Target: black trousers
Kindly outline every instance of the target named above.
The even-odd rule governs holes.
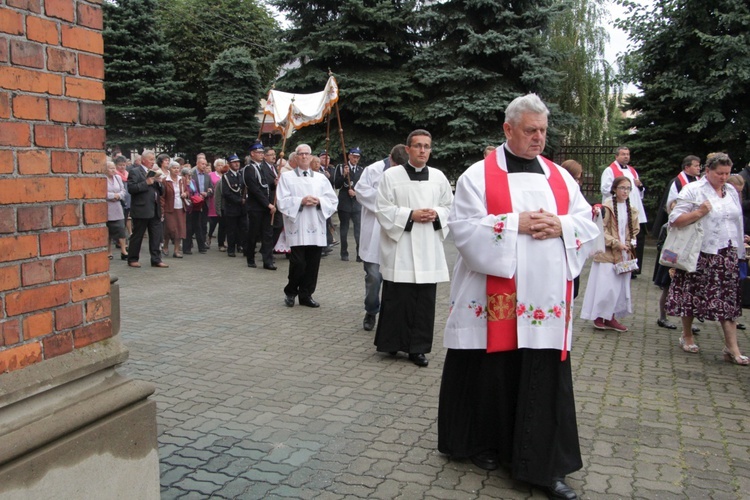
[[[639,232],[636,238],[636,257],[639,269],[632,274],[641,274],[643,267],[643,258],[644,250],[647,228],[645,222],[640,224]]]
[[[206,250],[206,236],[208,220],[208,209],[204,206],[202,210],[198,211],[194,211],[187,215],[186,222],[187,226],[186,237],[183,241],[183,251],[192,251],[192,237],[195,236],[197,246],[199,251],[203,251]]]
[[[261,242],[260,252],[264,265],[273,265],[273,228],[271,224],[271,216],[270,211],[256,211],[252,210],[248,212],[248,235],[246,247],[246,255],[248,263],[255,261],[256,243],[259,239]]]
[[[354,236],[356,245],[356,255],[359,256],[359,244],[361,220],[361,212],[343,212],[339,211],[338,213],[340,222],[340,226],[339,230],[340,236],[340,253],[341,257],[349,257],[348,246],[348,239],[349,222],[352,221],[353,223]]]
[[[224,215],[224,220],[226,228],[227,242],[227,253],[234,254],[243,243],[245,239],[245,232],[244,228],[246,216],[244,215],[228,216]]]
[[[144,234],[148,231],[149,247],[149,251],[151,258],[151,263],[154,264],[161,262],[160,244],[162,241],[162,224],[160,216],[156,216],[148,219],[136,218],[132,218],[132,233],[129,241],[128,256],[128,262],[138,262]]]
[[[209,226],[208,237],[213,239],[214,232],[218,226],[218,247],[224,247],[226,242],[226,237],[223,216],[214,216],[209,218]]]
[[[316,288],[319,268],[321,259],[322,247],[309,245],[311,246],[295,246],[291,247],[288,279],[288,283],[284,289],[285,295],[295,296],[299,295],[302,300],[311,297]]]

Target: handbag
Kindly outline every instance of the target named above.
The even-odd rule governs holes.
[[[678,269],[688,272],[695,272],[704,234],[701,219],[695,222],[681,228],[675,227],[669,227],[668,234],[663,246],[659,261],[661,265]]]
[[[187,214],[192,213],[192,209],[193,207],[192,202],[189,197],[187,198],[183,198],[182,201],[184,209]]]
[[[628,273],[639,270],[637,263],[637,259],[633,258],[634,259],[625,260],[618,262],[614,264],[615,268],[615,272],[619,275],[620,274]]]

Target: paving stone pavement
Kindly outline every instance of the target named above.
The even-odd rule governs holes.
[[[130,350],[130,359],[118,369],[121,373],[156,384],[162,499],[240,498],[365,498],[402,499],[545,498],[541,491],[510,479],[505,471],[486,472],[465,461],[452,461],[437,451],[436,418],[443,359],[442,332],[448,308],[449,284],[439,284],[435,339],[429,367],[417,368],[402,354],[395,358],[375,352],[372,333],[362,330],[364,275],[361,263],[340,261],[336,253],[323,259],[316,298],[321,308],[284,307],[282,289],[287,280],[288,260],[277,257],[278,272],[247,268],[243,258],[229,258],[214,247],[207,254],[165,259],[170,269],[130,269],[121,261],[112,261],[112,274],[120,278],[123,340]],[[721,360],[722,338],[717,322],[700,324],[700,354],[686,354],[677,347],[678,332],[657,327],[659,289],[649,281],[656,251],[648,248],[643,276],[632,282],[634,314],[621,321],[631,329],[625,333],[595,331],[590,321],[576,320],[572,357],[578,420],[584,468],[568,477],[582,498],[737,499],[750,497],[750,369],[731,365]],[[748,333],[739,332],[741,346],[750,352]],[[445,242],[451,266],[456,254],[452,242]]]

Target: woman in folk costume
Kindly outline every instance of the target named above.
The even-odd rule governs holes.
[[[554,498],[577,499],[576,492],[565,483],[565,476],[583,467],[578,438],[570,356],[572,328],[573,279],[580,273],[599,232],[591,217],[591,206],[587,203],[574,179],[563,169],[540,156],[545,146],[549,110],[535,94],[517,97],[506,109],[503,128],[507,141],[483,161],[472,165],[458,180],[453,205],[447,222],[459,252],[451,288],[451,308],[443,338],[447,351],[441,386],[438,419],[438,450],[455,458],[470,458],[475,465],[491,471],[506,463],[513,478],[537,485]]]
[[[594,328],[601,330],[613,330],[626,333],[627,328],[617,321],[616,317],[622,317],[632,313],[630,284],[631,276],[629,272],[617,274],[614,264],[634,258],[636,236],[639,232],[638,213],[636,207],[631,207],[629,197],[632,186],[630,179],[623,176],[613,180],[611,191],[612,196],[602,205],[606,251],[595,256],[590,272],[580,318],[594,320]]]

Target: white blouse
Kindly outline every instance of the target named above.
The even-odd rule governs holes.
[[[175,182],[170,176],[166,176],[165,182],[172,182],[175,194],[174,198],[174,202],[173,209],[183,209],[183,201],[181,196],[183,192],[182,189],[181,176],[178,176],[178,178]]]
[[[708,254],[717,254],[719,250],[731,246],[737,249],[739,258],[743,258],[745,253],[744,248],[742,210],[738,194],[732,185],[725,185],[726,196],[721,197],[705,177],[697,181],[689,184],[681,190],[677,199],[677,203],[668,219],[671,225],[681,214],[696,210],[704,201],[708,200],[712,207],[708,214],[701,218],[704,236],[701,248],[701,252]]]

